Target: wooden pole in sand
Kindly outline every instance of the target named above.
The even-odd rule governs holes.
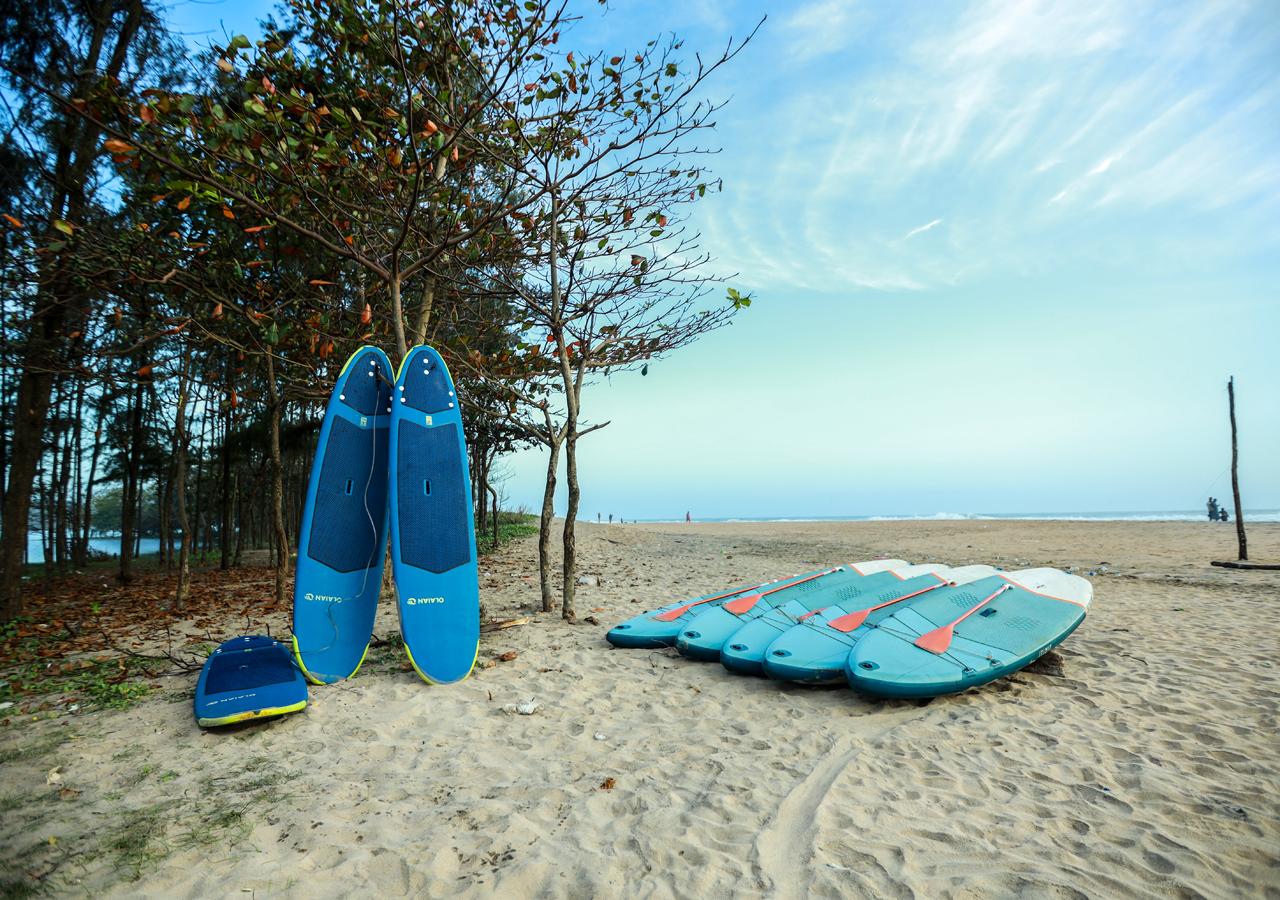
[[[1231,467],[1232,485],[1239,552],[1238,559],[1244,561],[1248,561],[1246,537],[1238,482],[1237,465],[1238,459],[1236,419],[1235,414],[1233,376],[1228,381],[1229,406],[1232,440],[1232,454]]]

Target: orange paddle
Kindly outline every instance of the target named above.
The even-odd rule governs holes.
[[[722,608],[736,615],[747,612],[764,596],[841,570],[844,567],[836,567],[770,590],[743,596],[724,604]]]
[[[929,586],[923,589],[866,609],[850,613],[827,622],[828,626],[844,633],[849,633],[864,623],[870,612],[904,601],[940,587],[947,586],[948,582],[943,581],[937,584]]]
[[[956,620],[946,625],[934,629],[922,635],[913,642],[915,646],[919,647],[940,656],[948,649],[953,637],[954,627],[1006,590],[1012,589],[1015,585],[1005,584],[987,598],[970,609]]]
[[[693,607],[702,604],[711,602],[745,592],[754,590],[775,582],[774,581],[762,583],[754,586],[733,590],[703,599],[694,601],[653,617],[656,621],[672,621],[677,619]]]

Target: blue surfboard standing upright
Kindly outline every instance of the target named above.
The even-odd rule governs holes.
[[[304,507],[295,581],[293,620],[293,655],[306,678],[316,684],[331,683],[353,676],[364,659],[372,633],[382,576],[387,530],[388,442],[392,418],[391,365],[384,352],[374,347],[363,347],[351,356],[339,374],[323,420]]]
[[[447,684],[463,680],[471,671],[478,651],[479,633],[478,571],[469,473],[461,413],[450,374],[441,356],[428,346],[413,347],[400,366],[393,393],[389,466],[391,555],[402,634],[411,664],[419,675],[430,684]]]

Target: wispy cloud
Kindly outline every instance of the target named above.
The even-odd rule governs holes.
[[[912,230],[905,235],[904,240],[911,237],[916,234],[926,231],[941,223],[943,219],[937,219],[925,225]]]
[[[870,20],[869,12],[861,5],[842,0],[822,0],[801,7],[782,23],[782,29],[790,36],[789,49],[792,55],[801,60],[807,60],[846,48],[851,41]]]
[[[777,97],[750,108],[734,149],[739,172],[726,171],[736,215],[717,224],[717,256],[774,282],[838,291],[843,286],[923,286],[955,282],[983,271],[1040,269],[1070,258],[1159,261],[1199,213],[1241,205],[1251,216],[1203,225],[1210,232],[1239,228],[1237,248],[1253,246],[1280,227],[1256,228],[1258,217],[1280,217],[1280,156],[1272,111],[1280,100],[1280,30],[1267,15],[1267,0],[1138,0],[1125,4],[1094,0],[1057,4],[1033,0],[976,0],[948,17],[910,2],[871,14],[865,4],[819,1],[796,10],[775,33],[803,66],[778,64],[754,96]],[[901,242],[944,221],[948,224],[946,242]],[[1158,204],[1186,213],[1153,212]],[[1130,242],[1144,241],[1136,258]]]

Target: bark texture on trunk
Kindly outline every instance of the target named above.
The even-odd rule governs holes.
[[[134,404],[131,411],[130,444],[125,473],[121,512],[121,540],[119,580],[122,584],[129,584],[133,578],[132,562],[134,551],[134,541],[137,524],[136,510],[140,495],[140,467],[142,436],[142,416],[145,399],[145,387],[140,383],[134,391]]]
[[[286,602],[290,547],[284,516],[283,468],[280,446],[280,424],[282,408],[277,389],[272,355],[267,354],[268,388],[270,407],[270,441],[273,473],[272,486],[272,511],[276,548],[276,602],[282,604]]]
[[[555,607],[555,600],[550,578],[550,551],[551,531],[554,515],[554,497],[560,449],[560,442],[553,431],[540,521],[539,540],[539,572],[543,612],[551,612]]]
[[[568,502],[562,538],[564,556],[562,564],[563,580],[563,592],[562,615],[565,620],[572,622],[576,620],[575,598],[576,594],[576,545],[575,522],[578,510],[580,493],[577,479],[576,460],[576,421],[571,415],[571,423],[565,443],[566,467],[566,480],[568,488]]]
[[[186,489],[187,481],[187,444],[186,411],[188,402],[190,350],[185,357],[180,383],[175,432],[176,458],[175,463],[175,483],[176,513],[181,535],[178,565],[178,576],[175,609],[183,609],[188,598],[190,581],[190,559],[192,536],[188,521]]]

